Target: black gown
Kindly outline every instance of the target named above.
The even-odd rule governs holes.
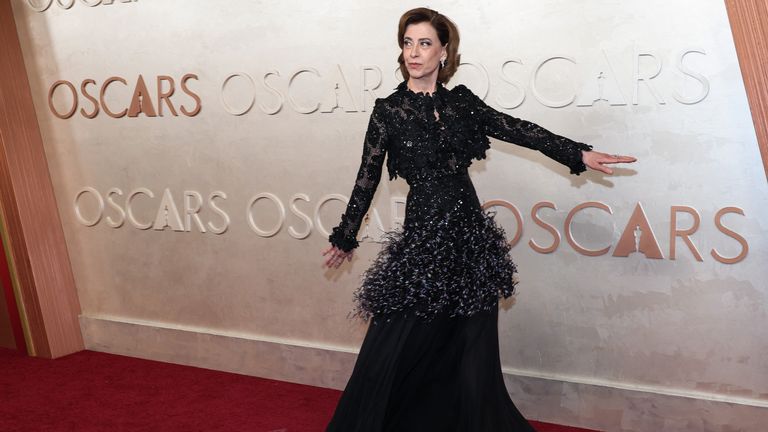
[[[586,171],[581,150],[590,151],[593,147],[555,134],[540,126],[492,109],[463,84],[448,90],[440,80],[433,94],[412,92],[403,80],[387,98],[377,98],[368,124],[359,171],[345,213],[328,238],[332,244],[348,252],[359,245],[356,236],[380,180],[385,158],[390,180],[403,176],[409,186],[403,227],[385,232],[380,250],[354,294],[355,305],[349,316],[368,321],[368,328],[350,378],[325,432],[510,432],[534,430],[515,407],[505,387],[500,362],[498,334],[498,300],[514,294],[517,271],[504,230],[494,219],[495,211],[483,210],[467,171],[473,160],[484,158],[490,145],[488,136],[537,150],[570,168],[571,175]]]

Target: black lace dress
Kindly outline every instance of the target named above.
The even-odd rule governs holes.
[[[512,402],[505,386],[500,365],[498,334],[498,300],[514,293],[516,268],[504,230],[494,221],[495,211],[483,210],[467,171],[473,160],[485,158],[491,137],[535,149],[570,168],[571,175],[586,171],[581,152],[593,147],[555,134],[540,126],[492,109],[463,84],[449,90],[439,80],[434,94],[412,92],[403,80],[390,96],[376,99],[365,137],[361,163],[347,209],[329,237],[330,243],[348,252],[359,245],[356,236],[379,183],[386,158],[390,180],[402,176],[409,185],[403,228],[386,232],[378,255],[362,277],[362,283],[354,293],[355,307],[349,314],[369,323],[354,369],[326,431],[341,432],[499,432],[534,431]]]

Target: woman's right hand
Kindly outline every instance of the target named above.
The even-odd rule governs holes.
[[[354,249],[349,251],[350,252],[345,252],[333,245],[332,245],[325,249],[322,253],[323,256],[330,254],[330,255],[324,264],[330,268],[338,268],[343,262],[345,258],[350,262],[354,253]]]

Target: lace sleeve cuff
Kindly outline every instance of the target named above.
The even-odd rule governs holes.
[[[330,234],[328,239],[330,243],[345,252],[348,252],[358,247],[359,243],[356,238],[349,238],[344,235],[344,230],[340,227],[342,226],[338,226],[333,229],[331,234]]]
[[[580,175],[580,173],[586,171],[587,168],[583,161],[583,155],[581,151],[591,151],[594,147],[591,145],[574,141],[573,143],[574,149],[573,156],[570,161],[566,161],[566,165],[570,168],[570,174]]]

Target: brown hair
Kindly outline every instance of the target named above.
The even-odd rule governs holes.
[[[446,46],[447,56],[445,63],[445,67],[440,67],[437,80],[446,84],[454,74],[458,68],[461,56],[458,52],[460,38],[458,28],[450,19],[434,10],[427,8],[420,7],[408,11],[403,14],[400,19],[398,29],[398,43],[401,49],[401,52],[398,58],[401,73],[404,79],[408,80],[410,76],[403,57],[402,50],[404,43],[404,35],[408,25],[424,22],[429,22],[436,31],[441,45]]]

